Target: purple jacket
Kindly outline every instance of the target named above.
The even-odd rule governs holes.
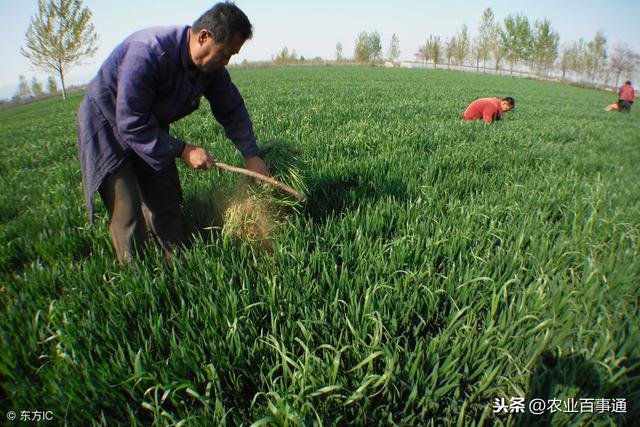
[[[117,46],[88,85],[87,93],[78,111],[78,143],[85,197],[91,219],[93,219],[93,197],[106,176],[133,155],[137,155],[155,169],[160,170],[173,163],[183,150],[185,143],[168,134],[169,125],[198,109],[201,95],[210,102],[213,115],[245,158],[259,154],[251,121],[239,91],[231,81],[228,71],[223,68],[212,73],[199,72],[191,63],[188,50],[190,26],[150,28],[134,33]]]

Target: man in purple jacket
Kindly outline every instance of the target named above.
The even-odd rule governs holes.
[[[107,207],[110,217],[110,234],[120,263],[130,261],[146,239],[145,216],[152,233],[167,255],[183,240],[183,220],[180,206],[182,194],[175,159],[179,157],[191,168],[210,169],[215,159],[204,149],[173,138],[168,132],[170,124],[198,109],[201,95],[210,102],[212,113],[244,158],[248,169],[264,174],[268,173],[266,165],[260,157],[251,121],[243,100],[225,68],[231,56],[238,53],[244,42],[252,36],[252,26],[246,15],[232,3],[218,3],[191,26],[150,28],[134,33],[117,46],[89,84],[86,96],[78,110],[78,143],[86,203],[93,220],[93,197],[97,191]]]

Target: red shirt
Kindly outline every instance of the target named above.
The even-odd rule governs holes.
[[[501,104],[501,99],[497,98],[482,98],[471,103],[464,112],[462,118],[465,120],[483,119],[485,122],[490,123],[494,120],[499,119],[503,112]]]
[[[619,96],[620,100],[627,101],[633,101],[635,97],[635,94],[633,88],[630,84],[624,84],[619,90]]]

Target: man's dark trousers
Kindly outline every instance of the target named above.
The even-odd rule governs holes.
[[[121,264],[129,261],[140,253],[146,239],[146,226],[148,226],[156,242],[163,250],[165,257],[170,257],[173,249],[183,241],[183,221],[181,209],[182,193],[177,169],[175,163],[159,171],[155,170],[137,156],[130,159],[106,177],[98,190],[110,216],[110,234],[118,259]]]

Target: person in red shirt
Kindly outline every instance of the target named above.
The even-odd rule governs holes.
[[[632,86],[632,81],[627,81],[619,90],[619,99],[618,103],[619,107],[619,111],[623,111],[630,112],[635,96],[634,90]]]
[[[500,120],[504,112],[512,110],[516,104],[512,97],[507,97],[505,98],[481,98],[471,103],[467,108],[462,115],[463,120],[473,120],[482,119],[487,123],[491,123],[495,120]]]

